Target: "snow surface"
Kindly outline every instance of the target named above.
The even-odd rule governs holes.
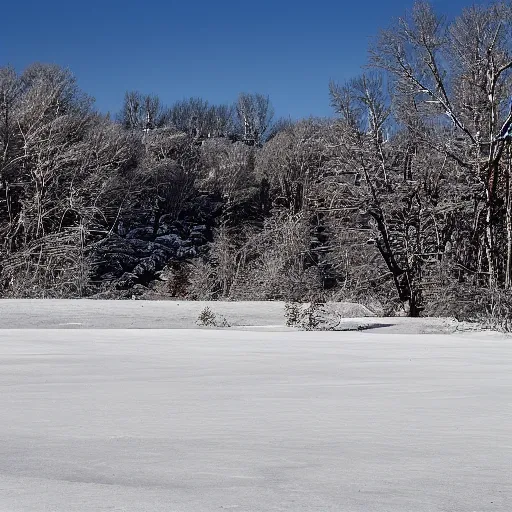
[[[291,330],[286,327],[285,302],[215,302],[193,301],[141,301],[137,300],[121,301],[95,300],[0,300],[0,328],[105,328],[197,329],[197,321],[201,311],[208,307],[217,315],[224,317],[231,327],[252,330]],[[362,305],[349,303],[337,303],[335,310],[347,318],[342,321],[347,330],[367,329],[373,332],[400,333],[412,333],[453,332],[465,326],[449,319],[435,318],[422,319],[369,317],[370,311]],[[356,314],[361,317],[353,318]]]
[[[508,338],[487,334],[418,335],[390,334],[385,329],[362,332],[272,332],[239,330],[89,329],[73,325],[58,329],[0,329],[0,511],[21,512],[121,511],[126,512],[301,511],[336,512],[509,511],[512,500],[512,345]],[[46,308],[46,324],[36,302],[18,303],[18,315],[25,315],[31,306],[33,318],[25,322],[46,326],[56,321],[100,325],[109,314],[113,325],[124,308],[117,303],[102,304],[101,318],[55,312],[57,306]],[[268,325],[282,325],[273,305],[269,306]],[[11,323],[20,326],[24,321],[11,317]],[[0,317],[8,310],[2,302]],[[261,326],[260,317],[249,322]]]

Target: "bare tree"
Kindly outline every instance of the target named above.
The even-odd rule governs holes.
[[[340,211],[340,219],[347,219],[352,230],[358,227],[365,229],[368,242],[375,245],[387,267],[401,302],[407,303],[410,316],[418,316],[424,307],[424,280],[426,269],[438,265],[444,255],[447,242],[451,234],[449,221],[452,210],[446,208],[443,194],[449,194],[444,177],[451,172],[451,168],[446,162],[446,158],[431,151],[407,130],[389,135],[391,108],[383,89],[382,77],[364,75],[343,86],[331,85],[331,94],[334,105],[340,117],[338,141],[334,143],[335,157],[330,164],[338,176],[344,176],[346,180],[338,183],[338,189],[332,200],[332,206]],[[413,159],[408,149],[414,147]]]
[[[167,122],[178,130],[188,134],[196,139],[201,139],[230,136],[233,130],[232,113],[230,107],[223,105],[211,105],[206,101],[199,98],[191,98],[187,100],[180,101],[171,106],[167,115]]]
[[[479,180],[486,214],[480,222],[482,244],[485,248],[488,283],[491,288],[498,284],[501,275],[498,251],[496,223],[499,183],[502,178],[502,164],[505,146],[510,139],[509,127],[512,122],[512,110],[508,109],[508,96],[511,84],[512,54],[512,19],[510,5],[500,3],[485,7],[476,6],[466,9],[454,22],[447,24],[444,19],[436,14],[428,3],[416,3],[410,16],[399,19],[395,26],[383,32],[371,53],[372,65],[388,71],[394,82],[395,90],[408,98],[406,103],[417,115],[409,116],[409,120],[421,118],[428,123],[435,120],[439,127],[434,130],[418,129],[418,124],[410,121],[409,129],[415,132],[419,139],[456,162]],[[507,267],[506,274],[510,275],[511,268]]]
[[[312,198],[313,192],[317,187],[318,182],[323,180],[323,166],[326,160],[325,143],[326,124],[320,120],[311,119],[292,124],[269,140],[258,154],[257,163],[257,171],[260,176],[268,180],[271,188],[276,197],[275,202],[280,206],[289,209],[295,214],[302,210]]]
[[[19,98],[21,87],[20,79],[13,68],[7,67],[5,68],[0,68],[0,159],[0,185],[5,192],[6,182],[3,173],[4,168],[11,158],[11,156],[16,150],[16,136],[14,112],[16,107],[16,102]]]
[[[157,234],[160,220],[163,215],[169,215],[173,220],[177,219],[185,203],[195,192],[195,183],[199,176],[199,166],[200,160],[199,149],[187,135],[180,133],[169,132],[165,130],[157,131],[148,134],[144,141],[145,154],[135,172],[134,180],[136,184],[131,203],[138,203],[142,206],[143,214],[150,213],[153,226],[153,235]]]
[[[204,169],[207,174],[203,180],[202,187],[222,196],[228,204],[236,200],[239,195],[242,195],[244,190],[254,185],[255,181],[254,170],[251,166],[253,158],[253,149],[240,142],[231,143],[229,140],[224,139],[208,141],[202,146],[201,151],[203,159]]]
[[[271,125],[274,112],[268,96],[264,96],[260,94],[255,94],[241,93],[236,104],[236,112],[239,132],[242,139],[246,144],[253,145],[260,145],[264,140],[265,136]]]
[[[2,80],[4,120],[0,137],[3,154],[0,171],[2,177],[6,209],[0,207],[0,229],[2,261],[0,276],[3,283],[14,294],[58,295],[62,293],[75,296],[86,293],[88,276],[86,244],[101,232],[108,230],[108,207],[115,208],[112,182],[118,171],[121,175],[131,157],[131,146],[123,134],[110,134],[108,129],[115,127],[103,117],[92,112],[90,98],[80,91],[71,73],[58,67],[38,64],[30,67],[19,78],[10,71],[0,73],[6,80]],[[93,229],[97,233],[91,237]]]
[[[144,95],[136,91],[132,91],[125,94],[124,102],[119,118],[125,128],[132,130],[145,131],[159,127],[164,124],[166,117],[164,108],[161,103],[160,99],[156,96],[148,95]]]

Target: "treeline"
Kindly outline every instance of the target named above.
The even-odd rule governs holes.
[[[95,111],[92,100],[78,88],[72,75],[59,67],[37,64],[19,74],[9,67],[0,68],[0,290],[3,297],[177,297],[195,299],[359,300],[387,315],[403,310],[412,316],[422,314],[509,319],[512,276],[511,108],[512,76],[512,10],[508,4],[466,8],[454,21],[447,22],[426,3],[417,3],[412,12],[381,33],[369,51],[370,72],[343,84],[329,84],[335,118],[275,121],[268,96],[242,93],[233,105],[212,105],[201,99],[184,100],[166,108],[157,97],[127,92],[122,110],[114,120]]]

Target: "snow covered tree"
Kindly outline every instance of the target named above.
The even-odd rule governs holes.
[[[160,127],[164,124],[166,117],[165,112],[160,100],[157,96],[148,95],[144,95],[136,91],[132,91],[125,94],[124,102],[119,118],[124,127],[130,130],[137,131],[144,131]]]
[[[260,94],[241,93],[236,104],[236,113],[238,125],[238,131],[242,141],[249,145],[261,145],[264,141],[265,136],[270,128],[274,113],[274,111],[268,96],[264,96]]]

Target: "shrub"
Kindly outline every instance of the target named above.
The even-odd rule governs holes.
[[[294,302],[285,304],[285,309],[286,325],[290,327],[296,327],[300,329],[309,331],[314,330],[336,330],[340,322],[340,317],[332,314],[326,307],[325,303],[313,301],[305,304]]]
[[[512,295],[510,291],[504,290],[492,290],[461,285],[456,285],[444,289],[439,293],[437,302],[432,301],[429,308],[426,312],[429,316],[443,316],[452,317],[459,321],[478,323],[484,328],[506,332],[512,332]]]
[[[205,327],[216,327],[225,328],[230,326],[226,318],[221,315],[215,314],[207,305],[201,312],[196,323],[200,326]]]

